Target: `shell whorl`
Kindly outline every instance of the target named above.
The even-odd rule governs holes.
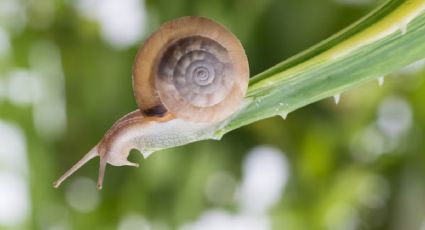
[[[165,24],[148,39],[137,55],[133,71],[133,87],[138,105],[142,112],[146,115],[160,115],[168,111],[179,118],[196,122],[213,122],[223,120],[236,110],[246,92],[249,75],[248,62],[243,48],[238,39],[224,27],[208,19],[196,17],[184,17]]]

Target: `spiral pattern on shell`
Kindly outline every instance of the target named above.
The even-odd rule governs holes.
[[[133,73],[133,87],[139,107],[145,115],[152,116],[161,115],[168,111],[176,117],[196,122],[213,122],[223,120],[236,110],[246,92],[248,81],[249,71],[248,62],[242,46],[237,38],[224,27],[208,19],[196,17],[185,17],[164,24],[158,31],[151,36],[140,50],[136,58]]]
[[[158,71],[157,88],[168,92],[175,91],[184,99],[184,101],[200,108],[212,106],[222,101],[232,88],[233,82],[230,76],[233,72],[229,57],[225,48],[213,40],[204,37],[196,36],[181,39],[171,44],[161,59],[157,71]]]

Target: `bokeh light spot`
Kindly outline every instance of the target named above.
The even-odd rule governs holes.
[[[263,212],[279,201],[282,191],[286,184],[289,176],[288,162],[284,155],[280,150],[271,147],[261,146],[253,149],[247,156],[243,164],[243,180],[238,192],[238,198],[240,205],[245,211],[252,212]]]
[[[377,175],[370,175],[365,177],[359,185],[358,190],[358,198],[361,203],[366,206],[370,208],[378,208],[384,206],[390,194],[390,187],[387,181],[384,177]]]
[[[124,216],[120,222],[118,228],[118,230],[149,230],[153,229],[150,225],[148,221],[142,216],[137,214],[129,214],[125,216]]]
[[[407,101],[401,98],[393,96],[385,99],[379,107],[378,114],[378,119],[377,123],[379,128],[387,135],[392,138],[396,138],[403,134],[411,127],[412,123],[412,112],[410,106]]]
[[[105,42],[116,48],[126,48],[139,42],[145,30],[146,22],[146,14],[143,1],[135,0],[79,0],[74,3],[76,8],[80,13],[82,15],[93,20],[95,20],[100,24],[101,30],[101,35]]]
[[[9,35],[4,29],[0,27],[0,57],[4,57],[4,56],[8,55],[11,49],[11,47]]]
[[[80,177],[71,182],[69,186],[66,191],[66,199],[69,205],[76,210],[84,213],[92,211],[97,207],[100,201],[100,196],[95,183],[93,180],[86,178],[82,178]]]
[[[269,220],[266,216],[262,215],[251,215],[247,214],[235,215],[229,213],[223,210],[213,209],[206,212],[196,221],[192,223],[188,223],[182,226],[179,230],[218,230],[216,229],[225,230],[267,230],[271,229],[271,225]]]
[[[1,187],[0,192],[0,225],[9,226],[16,226],[23,223],[27,218],[29,214],[30,208],[30,202],[29,193],[27,185],[27,181],[21,176],[14,173],[0,171],[0,183]]]
[[[32,72],[25,70],[20,69],[16,69],[9,74],[8,91],[9,100],[13,103],[18,106],[29,106],[33,104],[34,98],[34,87],[36,84],[37,79]]]
[[[207,183],[205,189],[205,194],[208,201],[216,205],[225,205],[230,203],[233,199],[236,185],[236,181],[233,175],[232,175],[227,172],[221,171],[222,172],[217,172],[213,174],[207,179]]]

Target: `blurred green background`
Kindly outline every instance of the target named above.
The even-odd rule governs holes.
[[[258,122],[229,133],[220,141],[204,141],[155,153],[146,160],[134,150],[129,160],[142,164],[140,168],[108,166],[104,189],[98,192],[95,184],[98,166],[97,159],[85,166],[58,189],[52,189],[52,183],[94,145],[117,119],[136,108],[131,86],[131,74],[134,55],[143,40],[163,22],[183,15],[197,15],[211,18],[227,26],[238,36],[247,50],[252,76],[326,38],[360,18],[382,2],[372,0],[57,0],[0,0],[0,229],[41,229],[46,230],[91,229],[173,229],[186,230],[239,229],[248,230],[283,229],[328,229],[332,230],[379,229],[425,230],[425,154],[424,150],[425,112],[425,74],[422,61],[387,76],[382,87],[375,81],[342,95],[340,105],[335,105],[331,97],[290,114],[286,120],[276,117]]]

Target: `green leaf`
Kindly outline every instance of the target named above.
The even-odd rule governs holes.
[[[243,105],[240,111],[216,128],[215,134],[217,138],[232,130],[259,120],[278,115],[285,116],[289,113],[299,108],[328,97],[339,94],[351,88],[358,86],[367,81],[381,77],[418,60],[425,58],[425,0],[391,0],[349,27],[326,40],[307,50],[253,77],[250,81],[248,92]]]

